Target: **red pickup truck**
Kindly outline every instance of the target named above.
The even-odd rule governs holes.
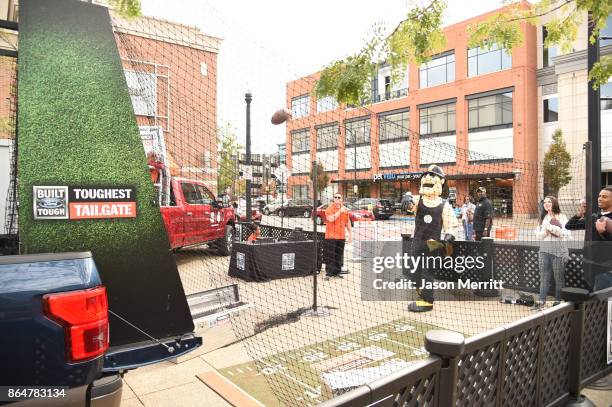
[[[233,207],[224,207],[215,198],[203,182],[181,178],[171,178],[170,193],[170,202],[168,206],[161,206],[160,209],[172,249],[176,249],[188,246],[203,244],[208,244],[216,248],[221,255],[229,256],[234,237],[236,216]]]

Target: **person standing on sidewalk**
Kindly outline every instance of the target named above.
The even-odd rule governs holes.
[[[325,211],[326,222],[325,241],[325,247],[326,277],[334,277],[343,278],[340,274],[343,262],[345,242],[351,242],[351,225],[348,210],[343,204],[342,196],[339,194],[335,194],[332,202]]]
[[[568,249],[566,241],[571,233],[564,227],[567,223],[567,219],[565,215],[561,213],[558,201],[554,196],[546,196],[543,202],[544,206],[544,211],[541,215],[539,224],[536,230],[536,236],[539,241],[539,263],[540,285],[539,302],[534,307],[536,309],[544,305],[548,293],[551,274],[552,272],[555,283],[555,301],[553,305],[559,305],[561,298],[561,289],[563,289],[565,265],[568,259]]]
[[[473,240],[473,224],[475,205],[471,202],[471,198],[468,194],[464,199],[464,204],[461,208],[461,216],[464,232],[465,240],[469,241]]]
[[[474,212],[473,228],[474,230],[474,239],[477,241],[481,241],[482,237],[489,237],[490,235],[492,224],[493,207],[491,201],[486,196],[486,189],[483,187],[478,187],[477,192],[478,200]]]

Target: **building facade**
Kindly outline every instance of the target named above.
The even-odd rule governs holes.
[[[480,186],[486,186],[498,215],[532,216],[537,210],[537,185],[538,129],[536,75],[536,28],[525,23],[521,27],[525,42],[510,53],[502,49],[469,49],[467,27],[501,10],[497,10],[444,28],[447,41],[446,49],[421,66],[411,65],[398,81],[392,81],[390,68],[383,65],[372,82],[372,103],[356,108],[340,106],[329,100],[315,100],[311,95],[318,73],[287,83],[287,107],[292,109],[293,117],[286,126],[287,164],[291,172],[288,191],[290,195],[308,195],[310,163],[315,160],[322,163],[332,182],[321,195],[323,200],[329,199],[337,190],[349,198],[372,197],[399,199],[404,192],[418,193],[418,176],[431,164],[441,165],[447,175],[449,196],[461,200]]]
[[[251,196],[254,197],[264,196],[268,195],[273,196],[278,192],[278,188],[276,180],[272,176],[275,168],[279,167],[279,159],[278,154],[251,154],[251,169],[252,173],[251,190]],[[242,152],[239,155],[239,160],[237,160],[239,167],[238,174],[245,174],[246,164],[246,154]]]
[[[143,16],[135,19],[124,19],[113,13],[112,20],[129,90],[145,148],[149,140],[158,140],[162,136],[175,175],[202,181],[217,195],[217,57],[221,40],[204,34],[198,28]]]
[[[538,122],[539,132],[538,159],[542,161],[552,141],[553,133],[558,129],[562,131],[563,139],[570,154],[581,167],[574,169],[570,183],[559,191],[559,199],[569,205],[577,205],[584,193],[585,171],[583,146],[588,139],[588,81],[587,60],[588,30],[586,12],[582,17],[576,40],[572,45],[572,51],[564,54],[557,46],[546,49],[544,42],[547,34],[544,24],[552,18],[564,17],[557,11],[543,18],[537,30],[538,69],[537,73],[538,89]],[[612,98],[612,81],[600,87],[601,143],[601,164],[603,185],[612,185],[612,100],[605,100]],[[612,40],[600,40],[600,56],[612,55]],[[601,37],[612,37],[612,15],[607,18],[607,26],[601,32]],[[546,182],[541,174],[540,195],[549,193]]]

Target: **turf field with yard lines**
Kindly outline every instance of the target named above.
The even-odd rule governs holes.
[[[440,328],[431,325],[403,318],[360,331],[250,362],[221,369],[219,373],[266,406],[314,406],[325,400],[359,385],[406,366],[429,355],[423,347],[424,336],[427,331]],[[275,396],[283,397],[279,402]]]

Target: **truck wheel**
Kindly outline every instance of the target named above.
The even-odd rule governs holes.
[[[317,216],[316,219],[316,221],[318,225],[322,225],[324,224],[323,220],[321,216]]]
[[[219,254],[223,256],[227,256],[230,255],[234,237],[234,228],[229,225],[225,227],[225,232],[224,237],[220,239],[216,242],[216,246]]]

